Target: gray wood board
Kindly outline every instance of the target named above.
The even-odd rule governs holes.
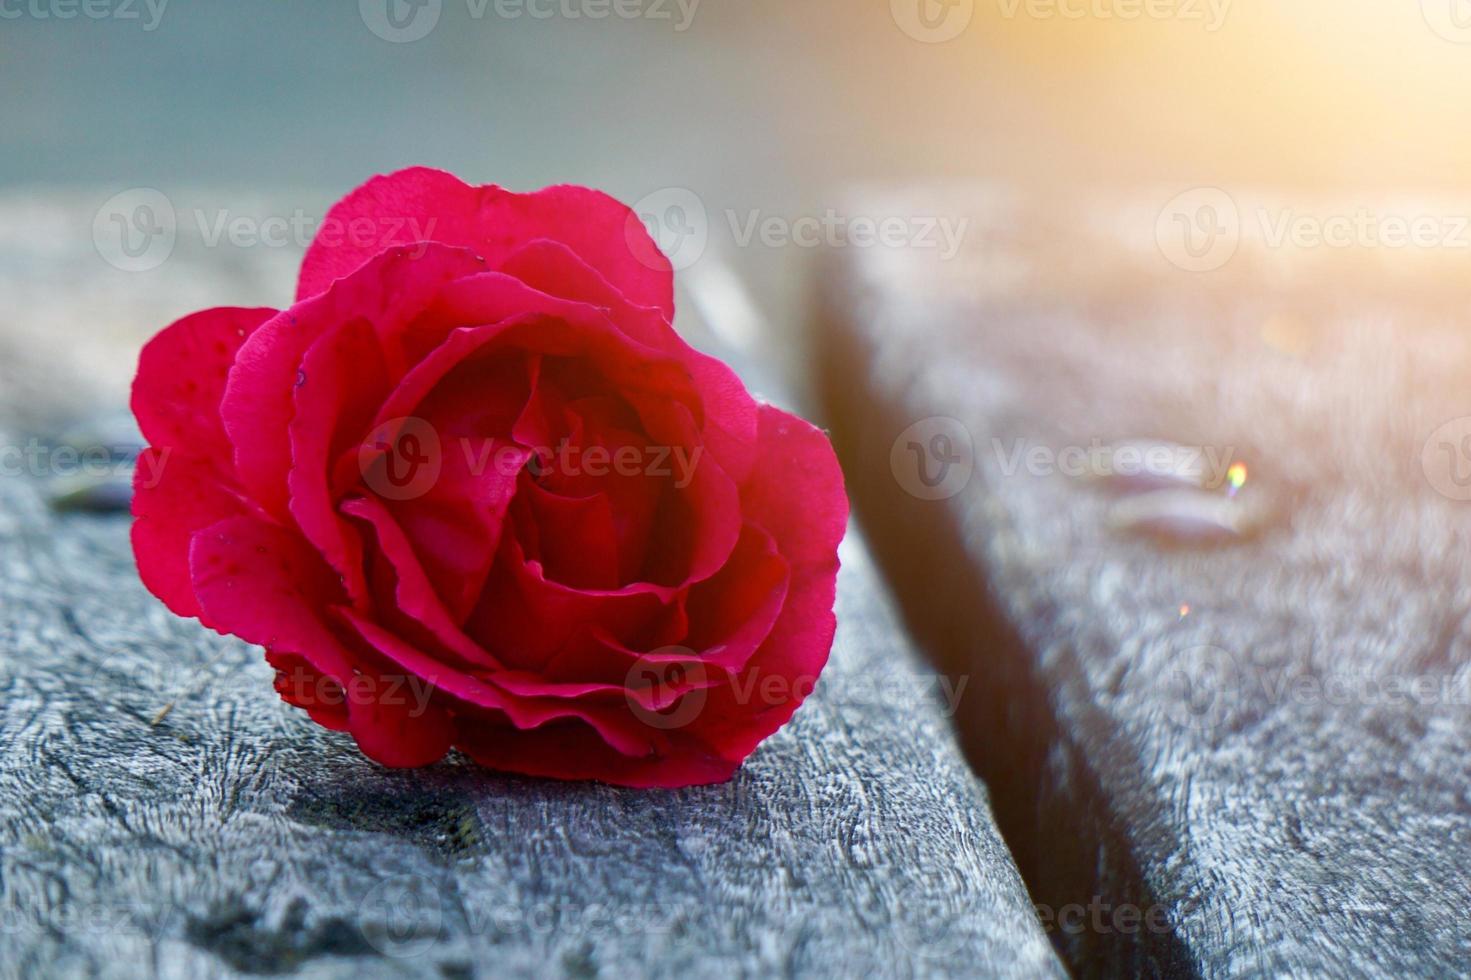
[[[970,219],[966,248],[951,260],[916,249],[832,252],[822,282],[823,389],[861,517],[915,632],[951,674],[972,678],[960,719],[969,756],[988,781],[1001,825],[1040,906],[1079,903],[1157,911],[1156,928],[1120,929],[1108,913],[1058,937],[1077,972],[1185,975],[1458,975],[1471,967],[1471,504],[1462,474],[1471,466],[1471,337],[1464,251],[1272,248],[1244,232],[1237,254],[1215,271],[1186,272],[1157,221],[1172,193],[1134,195],[1126,205],[1056,200],[1051,207],[991,189],[860,192],[850,213]],[[1215,545],[1124,515],[1159,503],[1064,450],[1134,439],[1163,440],[1248,464],[1250,478],[1230,506],[1261,521]],[[1318,200],[1260,204],[1238,196],[1241,216],[1296,204],[1298,213],[1337,213]],[[953,462],[950,484],[918,484],[913,442],[938,482],[940,454]]]
[[[844,545],[835,651],[814,697],[726,786],[648,793],[500,776],[457,761],[416,772],[389,772],[363,759],[346,737],[319,728],[278,700],[260,651],[173,617],[138,582],[127,541],[127,518],[55,513],[43,503],[44,479],[0,477],[0,976],[217,976],[291,972],[306,976],[943,975],[972,971],[1020,977],[1063,973],[992,819],[985,792],[963,761],[945,711],[945,692],[911,650],[856,531]],[[184,237],[160,269],[131,276],[102,266],[90,242],[92,210],[106,195],[5,201],[11,230],[0,266],[11,303],[1,312],[0,443],[18,445],[120,405],[137,343],[193,304],[284,301],[292,262],[269,249],[206,249]],[[218,209],[240,205],[225,195],[204,199]]]

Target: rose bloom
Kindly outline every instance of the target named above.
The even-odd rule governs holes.
[[[433,764],[452,747],[497,770],[636,786],[675,786],[723,781],[799,707],[826,662],[834,633],[836,552],[849,512],[840,471],[826,436],[802,420],[754,400],[727,366],[690,348],[673,330],[673,272],[633,213],[601,192],[565,185],[530,194],[467,185],[442,171],[413,169],[373,179],[333,207],[303,262],[295,303],[285,310],[213,308],[171,324],[143,349],[131,405],[150,445],[135,487],[133,545],[143,583],[176,613],[264,647],[281,695],[323,726],[350,733],[366,756],[393,767]]]

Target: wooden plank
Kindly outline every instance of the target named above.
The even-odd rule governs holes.
[[[1077,200],[1043,203],[989,189],[860,193],[848,213],[970,219],[966,248],[951,262],[922,249],[835,251],[823,279],[824,389],[860,512],[915,630],[951,673],[973,678],[961,719],[969,755],[990,784],[999,818],[1037,901],[1052,908],[1091,901],[1157,911],[1159,928],[1122,929],[1108,916],[1057,935],[1076,972],[1188,975],[1458,975],[1471,966],[1471,795],[1466,788],[1471,746],[1471,506],[1458,467],[1470,466],[1471,360],[1464,250],[1275,246],[1254,228],[1257,215],[1356,213],[1342,202],[1232,199],[1236,253],[1203,273],[1169,236],[1172,192],[1141,195],[1122,207]],[[1077,452],[1141,439],[1212,451],[1220,461],[1208,490],[1149,497],[1142,483]],[[1220,483],[1231,461],[1246,464],[1250,478],[1234,497]],[[1371,215],[1405,215],[1388,202],[1367,202]],[[1443,202],[1415,214],[1471,214]]]
[[[961,757],[945,713],[944,689],[915,657],[856,532],[845,545],[838,597],[839,632],[830,666],[812,698],[728,785],[671,792],[646,792],[500,776],[455,760],[420,772],[389,772],[365,760],[344,736],[324,731],[278,701],[260,651],[173,617],[136,581],[123,517],[56,512],[43,502],[43,478],[0,477],[0,976],[85,975],[198,977],[261,972],[329,976],[947,975],[974,969],[998,976],[1063,975],[991,816],[985,793]],[[272,282],[264,301],[289,294],[288,263],[247,250],[225,257],[183,242],[155,277],[96,272],[104,284],[88,284],[90,242],[57,229],[87,229],[82,202],[63,198],[45,212],[65,220],[9,239],[0,266],[7,295],[28,297],[0,314],[0,335],[9,347],[0,414],[5,446],[56,430],[61,420],[119,403],[137,337],[118,324],[159,325],[173,315],[177,284],[218,282],[221,301],[238,302],[254,277]],[[73,318],[80,297],[107,295],[117,317],[95,332]],[[34,288],[60,267],[82,282],[70,293]]]

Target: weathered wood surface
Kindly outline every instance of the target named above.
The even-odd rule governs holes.
[[[1465,250],[1269,248],[1251,235],[1220,270],[1188,274],[1155,245],[1156,220],[1172,191],[1113,212],[1085,201],[1047,207],[985,190],[860,195],[852,214],[970,217],[968,246],[953,262],[919,250],[834,252],[823,287],[825,393],[860,515],[916,632],[954,674],[972,677],[960,718],[970,756],[988,780],[999,819],[1039,905],[1100,902],[1157,910],[1160,928],[1119,929],[1110,917],[1060,936],[1067,959],[1081,974],[1447,976],[1471,971],[1471,506],[1446,495],[1464,493],[1468,428],[1437,429],[1471,414],[1471,344]],[[1160,438],[1246,463],[1251,478],[1229,506],[1264,521],[1223,546],[1140,532],[1120,516],[1144,500],[1138,486],[1048,469],[1065,448]],[[925,488],[906,440],[918,444],[935,483],[941,455],[953,459],[951,483]],[[1304,214],[1322,202],[1282,202]],[[1258,205],[1239,199],[1243,223]]]
[[[0,477],[0,977],[76,975],[196,977],[285,972],[309,976],[800,976],[1061,975],[1062,970],[945,717],[946,692],[914,657],[856,532],[844,547],[835,654],[813,697],[728,785],[674,792],[643,792],[506,777],[452,762],[419,772],[387,772],[277,700],[259,651],[173,617],[138,584],[127,542],[127,518],[57,513],[44,504],[45,474]],[[66,198],[53,206],[11,202],[0,289],[13,299],[0,314],[0,444],[13,445],[63,429],[57,414],[87,417],[121,403],[134,349],[145,331],[206,302],[260,302],[289,295],[291,263],[257,249],[203,249],[184,240],[160,269],[132,276],[101,266],[90,246],[91,205]]]

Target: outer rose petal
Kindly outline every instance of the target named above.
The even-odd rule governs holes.
[[[136,519],[130,535],[142,582],[176,614],[192,618],[201,615],[191,586],[188,559],[189,541],[197,530],[247,510],[235,492],[231,450],[220,420],[220,406],[229,370],[239,349],[258,327],[277,312],[269,309],[213,308],[187,316],[164,329],[143,347],[132,389],[131,408],[150,444],[135,469],[132,514]]]
[[[373,681],[363,688],[371,693],[366,697],[347,695],[348,729],[364,754],[383,765],[394,768],[414,768],[429,765],[442,759],[451,746],[454,732],[453,720],[448,711],[431,701],[420,704],[416,699],[424,690],[414,691],[413,684],[399,674],[388,677],[366,675]]]
[[[833,608],[838,561],[834,555],[828,567],[810,565],[794,573],[785,606],[765,642],[732,685],[712,689],[702,712],[687,730],[689,735],[737,764],[749,756],[761,742],[785,725],[811,692],[830,654],[836,626]],[[763,685],[772,677],[780,678],[782,683],[768,688]]]
[[[249,336],[277,311],[271,309],[213,308],[189,315],[164,329],[143,347],[132,389],[131,407],[147,440],[155,447],[175,449],[178,456],[184,454],[218,461],[224,473],[229,473],[230,452],[220,420],[220,406],[228,374],[236,353]]]
[[[195,533],[222,520],[247,512],[238,497],[223,485],[213,461],[187,456],[180,451],[149,448],[140,458],[135,471],[131,537],[136,563],[145,586],[177,615],[198,618],[202,613],[193,589],[189,565],[189,546]]]
[[[343,599],[336,577],[317,554],[293,532],[253,517],[234,517],[217,523],[195,535],[189,553],[194,590],[202,610],[202,620],[217,631],[234,635],[277,652],[298,654],[321,673],[341,685],[352,675],[352,656],[322,620],[322,611]]]
[[[334,594],[334,577],[322,560],[293,533],[246,516],[224,521],[196,535],[190,554],[196,590],[207,621],[219,629],[270,649],[277,656],[295,654],[347,692],[347,727],[365,754],[388,767],[415,767],[438,761],[449,748],[453,724],[444,709],[428,700],[421,705],[403,676],[386,678],[372,671],[355,677],[352,656],[322,620],[322,612],[341,597]]]
[[[324,219],[323,230],[309,248],[302,264],[297,300],[317,294],[388,246],[429,241],[475,249],[494,269],[521,245],[538,238],[560,241],[585,260],[634,303],[657,308],[673,319],[673,268],[655,246],[635,213],[603,192],[575,186],[554,186],[529,194],[514,193],[494,185],[474,187],[443,171],[418,167],[372,178],[333,207]],[[355,224],[375,230],[365,246],[350,231]]]
[[[777,540],[779,551],[796,567],[812,562],[837,569],[836,551],[846,531],[849,509],[842,472],[828,436],[808,422],[767,404],[759,408],[758,464],[750,479],[740,488],[745,517],[765,529]]]
[[[313,721],[333,731],[348,731],[348,713],[345,693],[339,685],[323,675],[302,658],[294,654],[266,651],[267,662],[278,671],[273,685],[284,701],[306,711]]]
[[[828,659],[835,630],[834,604],[838,566],[837,548],[847,527],[848,507],[841,470],[826,435],[806,422],[770,406],[761,407],[758,464],[742,494],[747,516],[774,536],[783,555],[792,565],[787,600],[773,629],[739,679],[741,695],[734,686],[711,690],[708,704],[687,732],[736,762],[745,759],[762,741],[786,723],[810,692]],[[751,696],[761,697],[763,678],[782,677],[784,697],[775,703],[751,702]]]
[[[731,560],[714,578],[693,586],[687,597],[685,606],[692,626],[679,645],[700,651],[704,662],[734,670],[742,669],[770,633],[786,602],[789,584],[789,564],[777,552],[775,542],[766,534],[748,525]]]

